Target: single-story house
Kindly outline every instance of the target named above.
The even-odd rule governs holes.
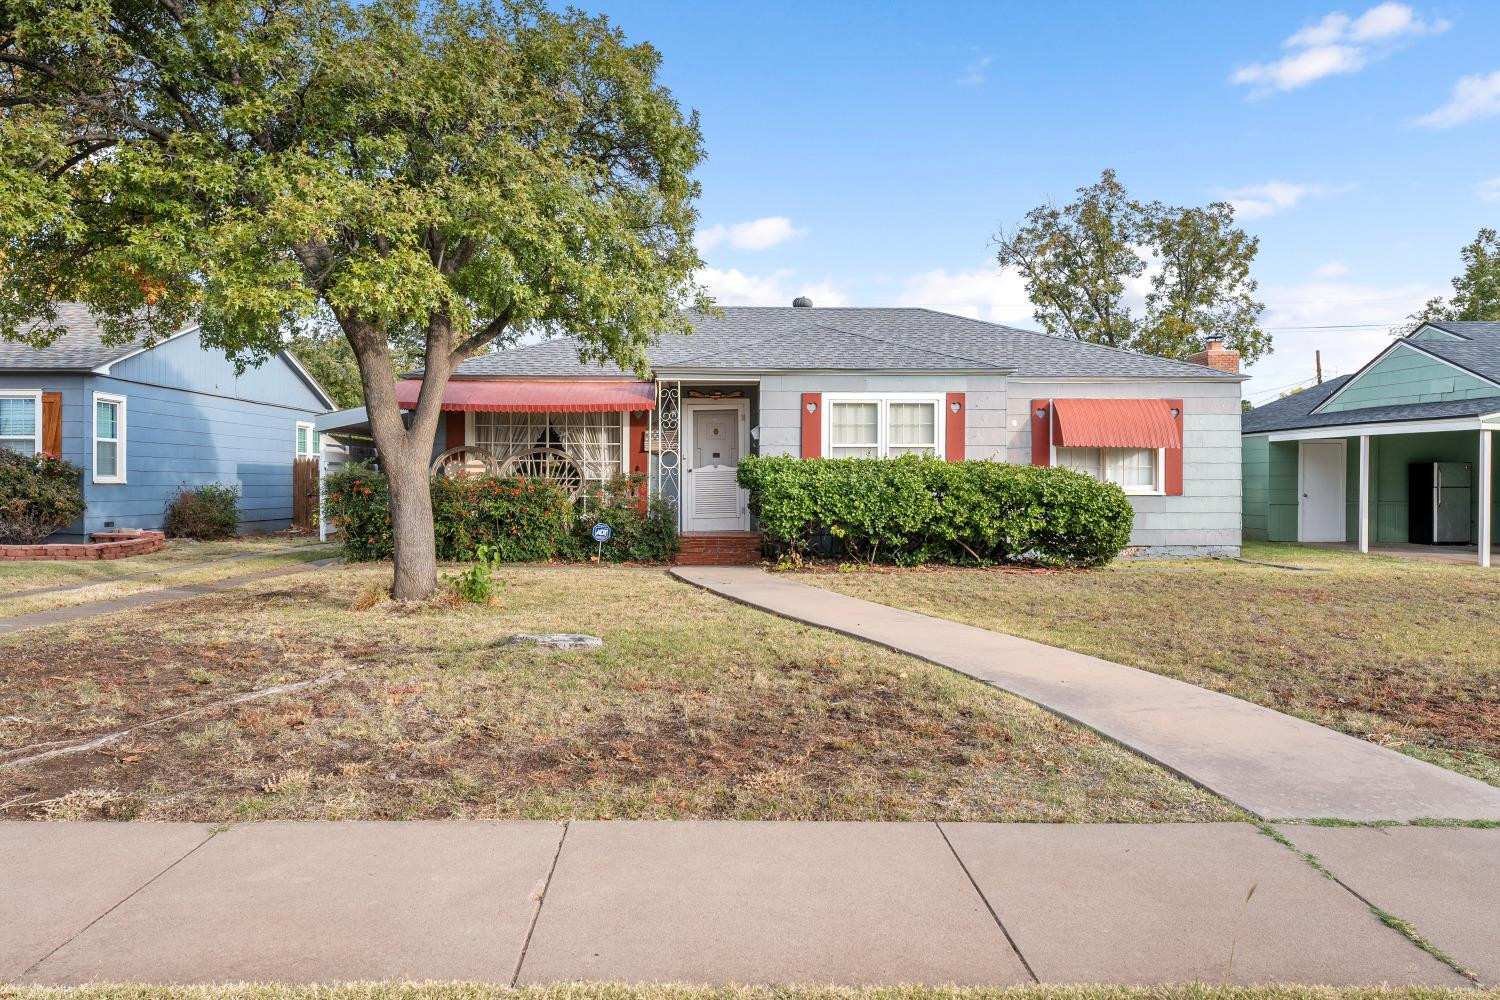
[[[67,332],[49,347],[41,350],[19,342],[0,341],[0,446],[25,453],[52,453],[81,467],[86,513],[53,540],[81,540],[98,531],[161,528],[166,504],[180,487],[217,483],[239,486],[243,532],[280,530],[293,523],[294,507],[306,508],[307,498],[294,505],[294,462],[302,457],[315,511],[316,457],[320,449],[314,419],[334,406],[325,392],[289,353],[282,352],[262,366],[238,373],[221,351],[205,347],[194,324],[148,348],[137,344],[106,346],[99,327],[84,306],[63,303],[57,310]]]
[[[919,308],[816,308],[801,298],[791,307],[731,307],[692,318],[693,334],[664,337],[649,350],[650,376],[644,379],[613,366],[580,363],[575,340],[559,338],[474,357],[459,366],[443,397],[446,422],[436,447],[467,459],[476,451],[504,465],[540,449],[566,454],[587,482],[639,474],[677,509],[687,558],[699,537],[743,537],[750,553],[756,541],[745,495],[734,478],[739,460],[748,454],[866,458],[922,454],[953,461],[972,459],[1070,466],[1124,486],[1136,509],[1132,544],[1137,554],[1237,554],[1240,547],[1240,382],[1237,354],[1214,344],[1193,363],[1156,358]],[[420,382],[414,378],[397,384],[402,405],[414,406]]]
[[[1292,394],[1244,414],[1244,521],[1246,538],[1276,541],[1356,543],[1362,552],[1379,543],[1473,545],[1479,565],[1490,565],[1500,481],[1493,457],[1493,435],[1500,426],[1500,322],[1430,321],[1395,341],[1355,373]]]

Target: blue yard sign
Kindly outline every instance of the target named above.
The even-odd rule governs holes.
[[[598,544],[596,558],[598,562],[602,563],[602,550],[603,544],[609,541],[613,534],[612,529],[608,524],[601,522],[594,524],[591,530],[591,536]]]

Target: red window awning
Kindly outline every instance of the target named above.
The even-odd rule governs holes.
[[[1070,447],[1161,448],[1174,449],[1182,447],[1181,433],[1170,401],[1158,399],[1054,399],[1053,404],[1053,445]]]
[[[656,391],[653,383],[633,380],[560,380],[508,379],[453,379],[446,386],[441,408],[445,411],[509,412],[613,412],[650,410],[655,408]],[[396,387],[398,402],[403,409],[415,408],[421,388],[421,380],[408,379],[398,382]]]

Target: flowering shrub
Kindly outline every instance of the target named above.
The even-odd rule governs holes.
[[[542,480],[475,476],[431,481],[434,527],[438,559],[453,561],[477,561],[512,562],[587,559],[596,552],[588,533],[593,524],[603,520],[615,530],[615,539],[604,547],[606,560],[662,561],[678,550],[674,514],[664,503],[654,503],[641,513],[638,481],[622,479],[606,484],[575,504],[559,486]],[[346,558],[352,561],[387,559],[393,552],[387,480],[367,465],[352,465],[324,479],[325,513],[340,533]]]
[[[44,454],[25,455],[0,447],[0,543],[36,544],[80,517],[85,508],[80,485],[82,469],[59,458]]]
[[[1008,562],[1037,562],[1051,565],[1096,566],[1112,560],[1128,544],[1134,511],[1122,489],[1066,468],[1047,468],[976,461],[953,463],[911,456],[897,459],[800,459],[780,457],[750,457],[740,464],[738,478],[767,542],[793,554],[818,549],[867,562],[988,564]]]

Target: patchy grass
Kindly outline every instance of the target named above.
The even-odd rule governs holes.
[[[60,585],[65,589],[36,592],[29,588],[12,591],[10,597],[0,592],[0,617],[11,617],[117,598],[139,593],[211,582],[336,557],[339,553],[336,546],[294,543],[290,546],[257,545],[230,550],[231,554],[181,561],[112,578],[104,577],[95,582],[85,580]],[[97,565],[118,567],[129,560],[112,560]],[[68,567],[96,564],[64,563]],[[8,567],[0,567],[0,576],[6,573]]]
[[[1291,545],[1246,544],[1246,558],[1324,570],[1303,572],[1226,560],[1129,562],[1090,571],[924,569],[805,573],[800,580],[839,592],[1037,640],[1179,678],[1281,710],[1500,785],[1500,571]]]
[[[113,560],[56,560],[6,563],[0,566],[0,595],[13,594],[40,588],[115,581],[130,576],[176,570],[188,565],[240,556],[254,556],[282,549],[319,544],[316,534],[279,533],[250,535],[217,542],[196,542],[185,539],[171,539],[163,550],[145,555]]]
[[[1496,1000],[1500,991],[1429,987],[1380,988],[1369,987],[1281,986],[1232,987],[1191,984],[1150,987],[1100,986],[1039,986],[996,988],[920,987],[911,986],[871,988],[731,986],[714,988],[662,985],[587,984],[512,988],[474,984],[352,984],[329,986],[298,986],[255,984],[230,984],[207,986],[146,986],[99,984],[73,988],[10,987],[0,984],[0,998],[7,1000],[271,1000],[557,1000]]]
[[[0,640],[0,816],[220,821],[262,818],[669,818],[1114,821],[1242,819],[1234,808],[1079,727],[961,676],[878,648],[741,607],[647,570],[569,567],[507,568],[496,606],[397,605],[381,594],[390,567],[370,564],[272,580],[193,600]],[[88,751],[7,767],[55,742],[91,738],[185,711],[189,714]],[[588,632],[606,640],[602,650],[552,652],[505,642],[521,632]],[[268,686],[309,681],[311,686],[233,706],[224,699]]]

